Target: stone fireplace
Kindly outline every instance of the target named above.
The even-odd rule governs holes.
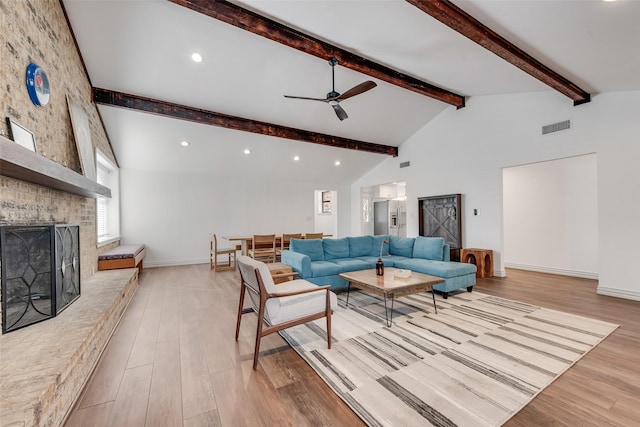
[[[80,266],[79,225],[66,225],[8,226],[0,227],[0,249],[2,300],[2,334],[55,317],[80,296]]]

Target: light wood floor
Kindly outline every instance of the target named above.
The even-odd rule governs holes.
[[[140,278],[140,286],[70,417],[66,426],[362,426],[362,422],[325,384],[303,360],[275,333],[263,339],[258,370],[252,371],[252,355],[256,315],[244,315],[239,342],[234,340],[239,280],[236,272],[211,272],[208,265],[145,269]],[[640,426],[640,302],[595,295],[597,281],[510,270],[507,278],[479,279],[476,289],[491,294],[620,324],[620,328],[565,373],[505,425],[510,426]]]

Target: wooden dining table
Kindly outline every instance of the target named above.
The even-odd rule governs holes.
[[[239,241],[241,245],[241,255],[248,255],[248,249],[250,244],[253,240],[253,236],[221,236],[225,239],[229,241]],[[279,247],[281,243],[282,235],[276,235],[276,247]]]
[[[222,236],[222,238],[231,241],[239,241],[241,246],[241,251],[242,255],[248,255],[248,249],[253,240],[253,236]],[[282,234],[275,235],[276,243],[276,248],[279,248],[281,244]],[[324,234],[323,237],[332,237],[332,234]],[[304,239],[304,233],[303,236]]]

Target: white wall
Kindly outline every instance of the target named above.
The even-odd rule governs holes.
[[[502,199],[502,169],[507,167],[592,153],[597,153],[598,183],[599,293],[640,300],[640,282],[637,265],[640,254],[640,166],[639,119],[640,91],[601,94],[593,96],[592,102],[575,107],[567,98],[554,92],[478,97],[468,99],[466,108],[459,110],[449,108],[402,144],[397,158],[388,159],[351,185],[351,211],[356,212],[361,187],[394,181],[407,181],[408,237],[418,234],[417,197],[456,193],[463,193],[463,246],[494,249],[495,274],[504,275]],[[541,136],[541,125],[572,119],[572,130]],[[351,218],[351,232],[356,235],[360,230],[359,216],[354,214]],[[399,162],[411,160],[411,167],[399,169]],[[479,209],[480,215],[472,216],[473,208]]]
[[[507,168],[503,172],[504,264],[508,267],[597,279],[598,273],[597,159],[596,154],[592,154]]]
[[[134,243],[144,243],[148,246],[144,266],[177,265],[209,262],[209,233],[215,232],[218,236],[306,232],[314,232],[314,190],[329,187],[322,183],[284,182],[265,179],[244,181],[240,173],[234,176],[219,177],[207,175],[181,174],[122,169],[121,210],[123,244]],[[343,202],[338,216],[344,230],[348,229],[349,203]],[[349,195],[349,187],[338,189],[338,194]]]

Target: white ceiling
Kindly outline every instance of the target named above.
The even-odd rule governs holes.
[[[329,105],[319,102],[285,99],[283,94],[323,98],[331,89],[331,69],[327,62],[166,1],[93,1],[63,0],[93,86],[262,121],[369,142],[397,146],[444,110],[456,108],[340,66],[336,67],[336,91],[342,92],[366,80],[374,80],[378,87],[340,103],[350,117],[340,122]],[[275,20],[404,73],[467,97],[553,90],[450,29],[403,0],[303,1],[250,1],[234,2]],[[111,107],[99,106],[106,128],[119,163],[122,168],[222,175],[242,173],[318,182],[337,183],[353,180],[383,160],[386,156],[282,139],[187,122]],[[601,0],[486,0],[466,1],[454,0],[455,4],[537,59],[591,93],[640,89],[640,0],[605,2]],[[189,58],[197,50],[205,59],[198,65]],[[192,143],[187,149],[178,145],[183,139]],[[250,157],[241,153],[246,147],[252,150]],[[302,159],[294,164],[293,155]]]

